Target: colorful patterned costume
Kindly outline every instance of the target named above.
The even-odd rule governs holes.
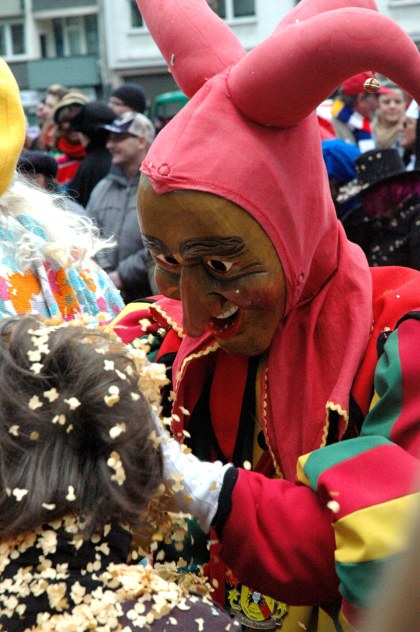
[[[361,609],[368,603],[378,574],[387,560],[403,549],[405,532],[401,527],[419,495],[412,492],[419,466],[420,444],[419,420],[420,412],[416,390],[420,368],[416,340],[420,340],[420,301],[418,273],[406,268],[380,268],[372,270],[374,292],[372,332],[363,362],[354,380],[348,424],[344,434],[338,437],[337,414],[331,409],[322,444],[312,445],[315,452],[302,456],[298,453],[289,456],[298,462],[297,481],[293,475],[283,477],[281,457],[272,451],[266,430],[265,403],[267,394],[266,367],[263,357],[251,363],[248,358],[227,356],[212,339],[198,340],[194,349],[183,352],[180,303],[166,298],[150,304],[130,304],[115,321],[114,329],[126,343],[145,332],[155,334],[160,341],[157,347],[156,359],[171,365],[175,356],[173,383],[176,391],[174,433],[181,438],[184,427],[192,436],[185,440],[202,459],[218,458],[240,467],[247,461],[252,462],[255,475],[240,469],[229,470],[221,495],[215,527],[223,545],[213,545],[209,574],[220,588],[213,595],[223,603],[225,588],[221,579],[226,571],[218,554],[244,583],[288,604],[321,606],[319,630],[334,630],[324,618],[326,611],[344,630],[352,630]],[[310,609],[289,608],[282,630],[296,629],[297,621],[309,625]],[[228,572],[227,595],[233,608],[240,609],[244,587]],[[363,485],[365,475],[370,484]]]
[[[9,217],[1,217],[0,226],[1,254],[0,269],[0,315],[5,316],[23,313],[35,313],[47,317],[61,317],[65,320],[71,320],[85,313],[92,324],[107,323],[119,313],[123,305],[122,298],[105,273],[91,260],[68,266],[58,264],[53,258],[46,256],[44,260],[33,263],[30,267],[24,266],[19,262],[15,244],[25,231],[28,239],[37,243],[41,254],[47,238],[43,229],[32,217],[21,215],[15,218]]]

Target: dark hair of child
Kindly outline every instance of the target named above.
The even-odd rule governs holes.
[[[8,318],[0,322],[0,538],[8,538],[29,532],[43,524],[67,515],[80,517],[83,536],[87,538],[111,520],[135,528],[141,526],[141,516],[162,480],[162,464],[160,454],[149,437],[154,427],[150,405],[139,390],[136,364],[125,346],[113,335],[79,325],[63,325],[49,326],[33,316]]]

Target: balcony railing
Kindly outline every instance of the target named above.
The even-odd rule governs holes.
[[[64,84],[69,87],[79,87],[100,85],[101,81],[99,71],[99,61],[97,56],[91,55],[65,57],[27,61],[27,73],[28,89],[39,90],[44,90],[50,85],[56,83]]]
[[[33,11],[47,11],[61,9],[70,9],[86,7],[97,6],[97,0],[33,0],[32,5]]]
[[[0,18],[6,18],[18,16],[24,16],[24,6],[22,0],[1,0],[0,7]]]

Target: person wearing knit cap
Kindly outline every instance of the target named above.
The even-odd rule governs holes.
[[[108,104],[113,110],[116,117],[127,111],[131,111],[140,113],[144,113],[146,108],[146,96],[142,87],[136,84],[130,83],[126,83],[113,90],[109,99]]]
[[[137,0],[141,14],[180,89],[190,100],[156,137],[142,163],[138,202],[141,232],[156,264],[155,279],[162,296],[147,303],[130,305],[114,322],[114,329],[127,343],[141,335],[149,336],[153,357],[171,369],[172,389],[169,398],[173,438],[161,437],[166,485],[175,486],[178,509],[195,517],[210,538],[210,557],[205,568],[214,589],[213,597],[239,615],[246,629],[314,630],[316,618],[319,630],[355,630],[360,612],[368,605],[384,564],[404,548],[404,529],[408,514],[419,497],[412,491],[419,467],[420,441],[418,392],[420,324],[419,272],[406,268],[369,268],[362,250],[347,239],[334,208],[322,154],[316,108],[348,78],[370,69],[395,81],[416,99],[420,98],[420,58],[416,45],[393,20],[379,13],[373,0],[302,0],[279,22],[272,35],[249,52],[204,0],[165,0],[157,10],[155,0]],[[178,555],[180,571],[200,562],[184,547]],[[174,534],[175,548],[180,549],[179,534]],[[367,87],[376,86],[371,72]],[[192,450],[184,454],[181,441]]]
[[[111,166],[111,155],[106,146],[108,135],[107,131],[103,129],[104,125],[112,122],[115,117],[114,111],[103,102],[94,101],[84,105],[71,121],[69,129],[73,132],[78,132],[81,143],[85,149],[86,155],[81,161],[75,174],[68,184],[67,188],[69,193],[82,207],[86,208],[92,191],[98,182],[107,175]]]
[[[28,183],[24,176],[15,173],[25,139],[25,119],[18,86],[7,64],[0,59],[0,317],[18,314],[35,313],[41,316],[56,318],[58,322],[69,321],[82,316],[92,326],[103,324],[113,319],[121,310],[123,303],[119,293],[106,275],[93,260],[94,255],[109,244],[100,239],[90,223],[79,215],[63,211],[62,197],[56,194],[52,195],[39,187]]]
[[[360,154],[360,150],[356,146],[339,139],[322,140],[322,151],[323,157],[327,170],[332,198],[335,204],[339,188],[356,177],[355,166],[355,162]]]
[[[85,147],[80,141],[79,134],[70,128],[70,124],[72,120],[80,111],[83,106],[88,102],[88,98],[81,93],[75,91],[71,91],[62,98],[57,104],[53,112],[53,119],[56,126],[56,145],[54,154],[57,160],[59,166],[57,176],[57,181],[62,185],[66,187],[75,175],[80,165],[81,161],[86,155]]]

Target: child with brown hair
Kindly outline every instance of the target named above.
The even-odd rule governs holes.
[[[0,629],[9,631],[38,630],[131,630],[144,628],[163,631],[168,623],[183,630],[233,630],[235,626],[229,617],[217,609],[204,597],[186,597],[180,587],[163,579],[148,565],[137,564],[139,552],[132,548],[132,531],[141,532],[147,508],[162,481],[162,461],[160,451],[152,440],[155,422],[151,403],[158,401],[163,372],[155,365],[147,364],[142,348],[127,348],[114,335],[85,327],[83,320],[69,325],[28,317],[4,319],[0,326]]]

